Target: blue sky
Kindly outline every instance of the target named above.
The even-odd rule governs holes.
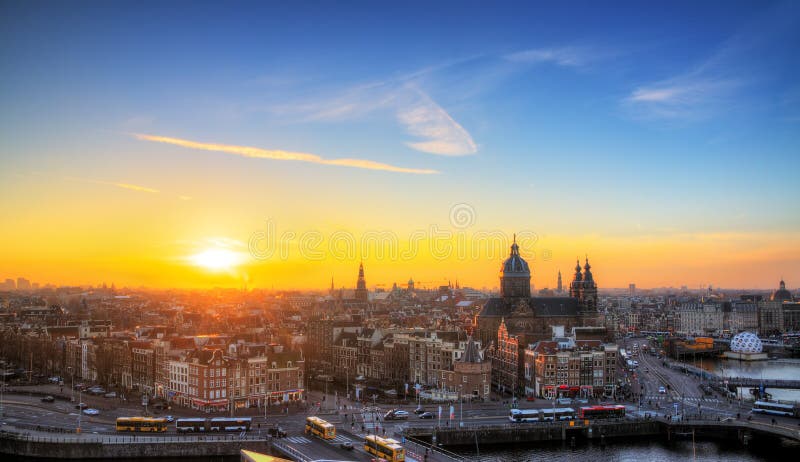
[[[43,208],[45,197],[31,192],[38,188],[79,201],[94,200],[98,186],[135,185],[128,193],[153,191],[202,203],[205,211],[164,208],[171,213],[184,213],[216,232],[238,234],[211,222],[228,221],[250,228],[270,215],[300,227],[350,223],[406,229],[441,221],[452,203],[467,202],[479,210],[479,226],[535,230],[542,235],[573,236],[597,235],[613,238],[711,233],[759,233],[770,242],[800,232],[796,211],[798,152],[800,145],[800,3],[790,2],[677,2],[663,4],[578,2],[555,6],[545,3],[429,2],[397,5],[341,2],[204,4],[199,2],[135,3],[5,2],[1,8],[0,49],[4,73],[0,96],[1,193],[18,200],[0,203],[7,212]],[[245,201],[251,206],[234,217],[229,204]],[[797,271],[799,263],[789,256],[780,270]]]

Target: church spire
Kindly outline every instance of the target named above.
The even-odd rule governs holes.
[[[368,299],[368,292],[366,287],[366,283],[364,273],[363,260],[360,264],[359,269],[357,283],[355,293],[355,299],[357,300],[366,302]]]

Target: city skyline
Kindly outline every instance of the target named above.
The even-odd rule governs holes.
[[[238,10],[210,4],[126,5],[4,4],[0,53],[6,74],[0,93],[0,210],[12,225],[0,231],[0,280],[19,277],[62,285],[114,283],[119,287],[189,288],[238,287],[324,290],[333,275],[337,286],[355,287],[358,261],[364,261],[368,286],[408,280],[455,282],[474,287],[497,287],[497,271],[514,233],[529,239],[520,252],[530,262],[535,288],[555,287],[559,269],[568,281],[576,259],[591,258],[599,288],[714,287],[774,289],[782,277],[792,289],[800,277],[800,220],[793,211],[800,189],[795,179],[800,141],[800,68],[790,45],[800,40],[800,7],[794,2],[695,4],[688,2],[665,7],[639,4],[547,6],[508,3],[491,7],[445,3],[373,10],[367,5],[294,7],[257,4]],[[404,256],[378,258],[374,247],[356,245],[342,255],[328,244],[383,234]],[[482,246],[483,232],[505,241],[470,255],[439,254],[430,244]],[[257,256],[269,228],[286,239],[286,255]],[[321,242],[312,255],[303,252],[303,237]]]

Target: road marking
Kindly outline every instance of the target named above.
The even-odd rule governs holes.
[[[310,442],[312,441],[305,437],[301,436],[296,436],[292,437],[286,437],[287,440],[293,443],[298,444],[305,444],[312,443]]]

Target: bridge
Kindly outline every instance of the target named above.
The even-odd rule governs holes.
[[[744,377],[722,376],[689,364],[672,362],[669,366],[674,369],[687,372],[709,381],[716,382],[721,384],[726,383],[728,387],[757,387],[763,384],[765,388],[794,389],[800,389],[800,380],[796,379],[767,379]]]
[[[781,438],[800,442],[800,430],[795,426],[771,424],[735,419],[718,420],[709,418],[705,419],[695,418],[675,422],[660,418],[622,419],[610,421],[576,421],[524,423],[515,423],[496,425],[473,426],[458,428],[408,428],[404,433],[409,439],[414,438],[446,446],[455,446],[509,444],[525,442],[555,441],[598,440],[603,443],[608,439],[650,436],[670,439],[695,433],[699,437],[710,436],[738,441],[745,446],[755,438]]]
[[[757,387],[762,385],[767,388],[800,389],[800,380],[776,379],[765,379],[741,377],[726,377],[723,379],[727,381],[728,386],[747,387]],[[723,380],[719,376],[715,376],[721,381]]]

